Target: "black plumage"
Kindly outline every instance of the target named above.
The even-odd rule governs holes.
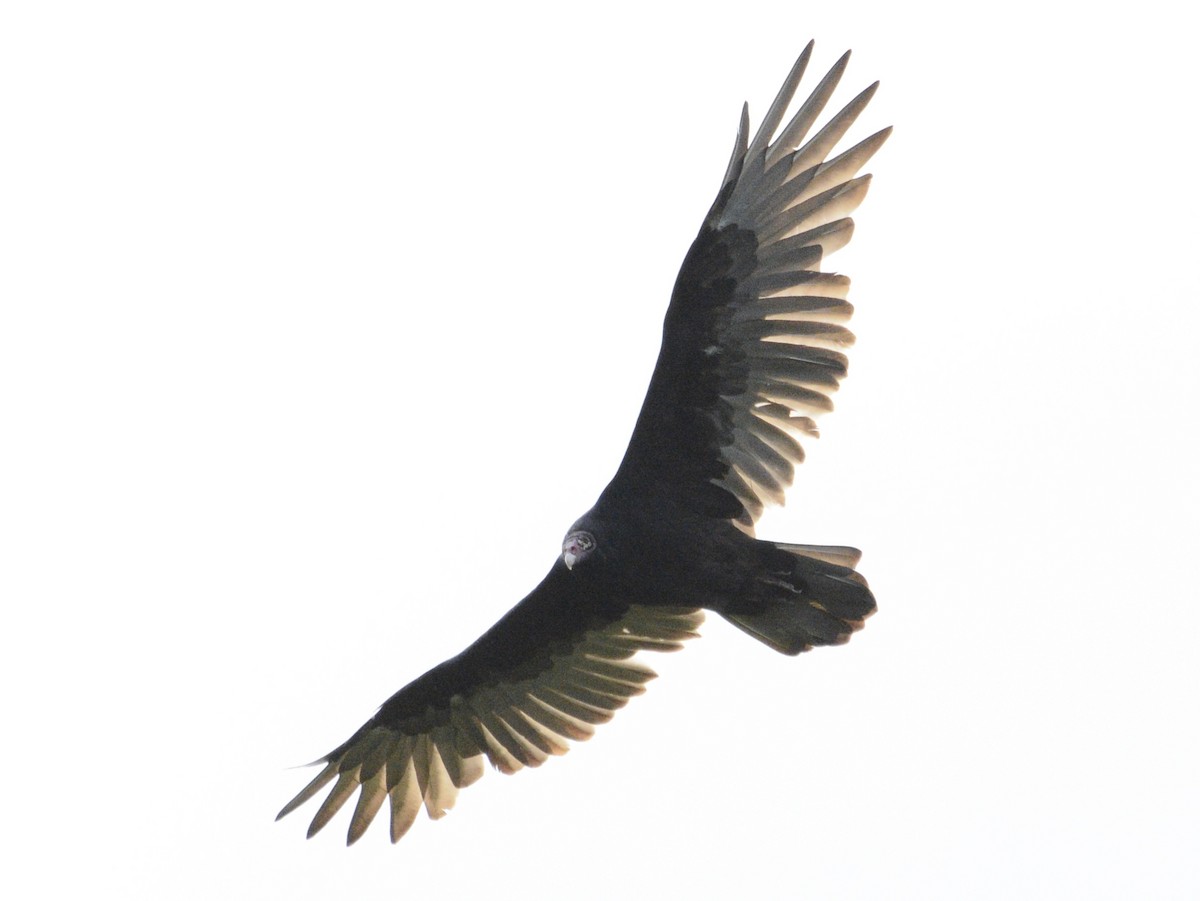
[[[569,740],[584,740],[655,675],[633,656],[640,650],[678,650],[711,610],[786,655],[846,640],[876,608],[865,580],[854,570],[860,554],[851,548],[757,541],[752,529],[765,504],[782,503],[807,438],[817,435],[813,416],[831,409],[830,395],[846,372],[848,278],[819,271],[823,256],[846,244],[854,228],[847,216],[864,197],[870,177],[856,175],[891,131],[882,130],[832,159],[826,158],[871,98],[875,85],[862,92],[805,142],[845,68],[849,53],[840,59],[773,141],[812,52],[808,44],[751,141],[744,107],[734,150],[720,190],[681,268],[664,322],[661,352],[624,460],[594,506],[569,529],[559,558],[539,585],[464,652],[430,670],[392,696],[351,738],[324,757],[321,773],[278,814],[284,816],[334,782],[308,830],[312,836],[358,791],[347,840],[356,841],[386,800],[390,804],[392,841],[404,835],[422,806],[436,819],[453,805],[457,791],[482,776],[484,758],[506,773],[566,752]]]

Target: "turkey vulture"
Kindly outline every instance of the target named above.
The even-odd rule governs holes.
[[[818,434],[811,416],[831,409],[830,396],[847,370],[842,349],[851,343],[846,276],[820,271],[822,257],[847,243],[854,227],[848,216],[865,196],[870,176],[856,174],[891,133],[886,128],[830,159],[828,155],[873,96],[874,83],[808,137],[844,71],[850,53],[841,57],[777,135],[777,131],[813,51],[808,43],[751,141],[744,105],[734,149],[716,199],[684,261],[665,318],[660,354],[624,459],[594,506],[568,529],[557,559],[541,583],[466,650],[425,673],[389,698],[357,732],[319,761],[323,769],[278,815],[287,815],[333,782],[307,833],[314,836],[357,791],[347,842],[358,840],[386,800],[389,804],[392,842],[406,834],[422,806],[436,820],[454,805],[458,790],[482,777],[484,757],[506,774],[541,763],[590,735],[655,676],[634,654],[680,649],[710,609],[776,651],[794,655],[818,645],[843,644],[876,608],[866,582],[854,569],[860,555],[854,548],[756,540],[753,525],[767,503],[782,504],[806,437]]]

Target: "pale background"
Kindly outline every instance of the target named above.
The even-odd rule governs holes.
[[[1192,898],[1200,896],[1197,514],[1196,68],[1191,26],[1151,1],[1110,16],[1085,3],[746,3],[673,5],[460,4],[441,12],[402,12],[395,3],[6,4],[0,16],[0,429],[4,815],[0,831],[6,897],[221,898],[724,898]],[[276,825],[271,818],[311,773],[292,769],[337,745],[393,690],[470,642],[541,578],[570,522],[589,506],[618,464],[655,357],[661,318],[677,267],[718,186],[744,98],[756,123],[807,38],[817,37],[816,75],[849,46],[856,50],[840,99],[879,77],[885,83],[852,138],[894,123],[852,244],[830,263],[853,277],[859,341],[839,404],[767,538],[858,545],[881,611],[848,647],[785,659],[714,619],[684,654],[650,660],[663,677],[590,742],[535,772],[485,776],[441,823],[421,819],[397,848],[377,823],[353,850],[342,846],[347,813],[310,843],[302,837],[314,805]]]

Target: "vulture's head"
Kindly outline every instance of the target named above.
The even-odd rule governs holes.
[[[586,560],[596,548],[597,544],[595,536],[589,531],[577,528],[573,528],[564,538],[562,546],[562,559],[569,570]]]

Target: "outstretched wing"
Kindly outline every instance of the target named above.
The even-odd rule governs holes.
[[[744,107],[735,148],[717,198],[681,268],[666,317],[660,354],[629,448],[609,492],[633,492],[648,484],[669,488],[699,512],[733,519],[749,532],[767,503],[780,504],[804,453],[801,439],[818,434],[812,417],[832,408],[830,396],[846,373],[845,349],[854,337],[843,324],[851,316],[846,276],[820,271],[823,256],[847,244],[854,226],[848,216],[865,196],[870,176],[854,177],[891,132],[886,128],[838,155],[826,158],[872,97],[877,83],[864,90],[811,136],[807,137],[833,92],[848,62],[848,51],[815,88],[780,133],[774,137],[808,63],[813,45],[811,41],[796,63],[754,137],[747,145],[748,113]]]
[[[539,586],[467,650],[432,669],[391,697],[349,740],[322,759],[323,769],[277,816],[285,816],[335,782],[308,828],[309,838],[321,830],[357,790],[358,799],[348,830],[347,843],[357,842],[386,800],[389,804],[392,842],[400,840],[424,805],[430,818],[439,818],[454,805],[458,790],[482,777],[484,756],[502,772],[512,773],[568,751],[568,740],[585,740],[656,675],[645,665],[630,659],[638,650],[677,651],[704,619],[699,609],[632,606],[616,607],[579,594],[579,579],[569,580],[561,560]]]

